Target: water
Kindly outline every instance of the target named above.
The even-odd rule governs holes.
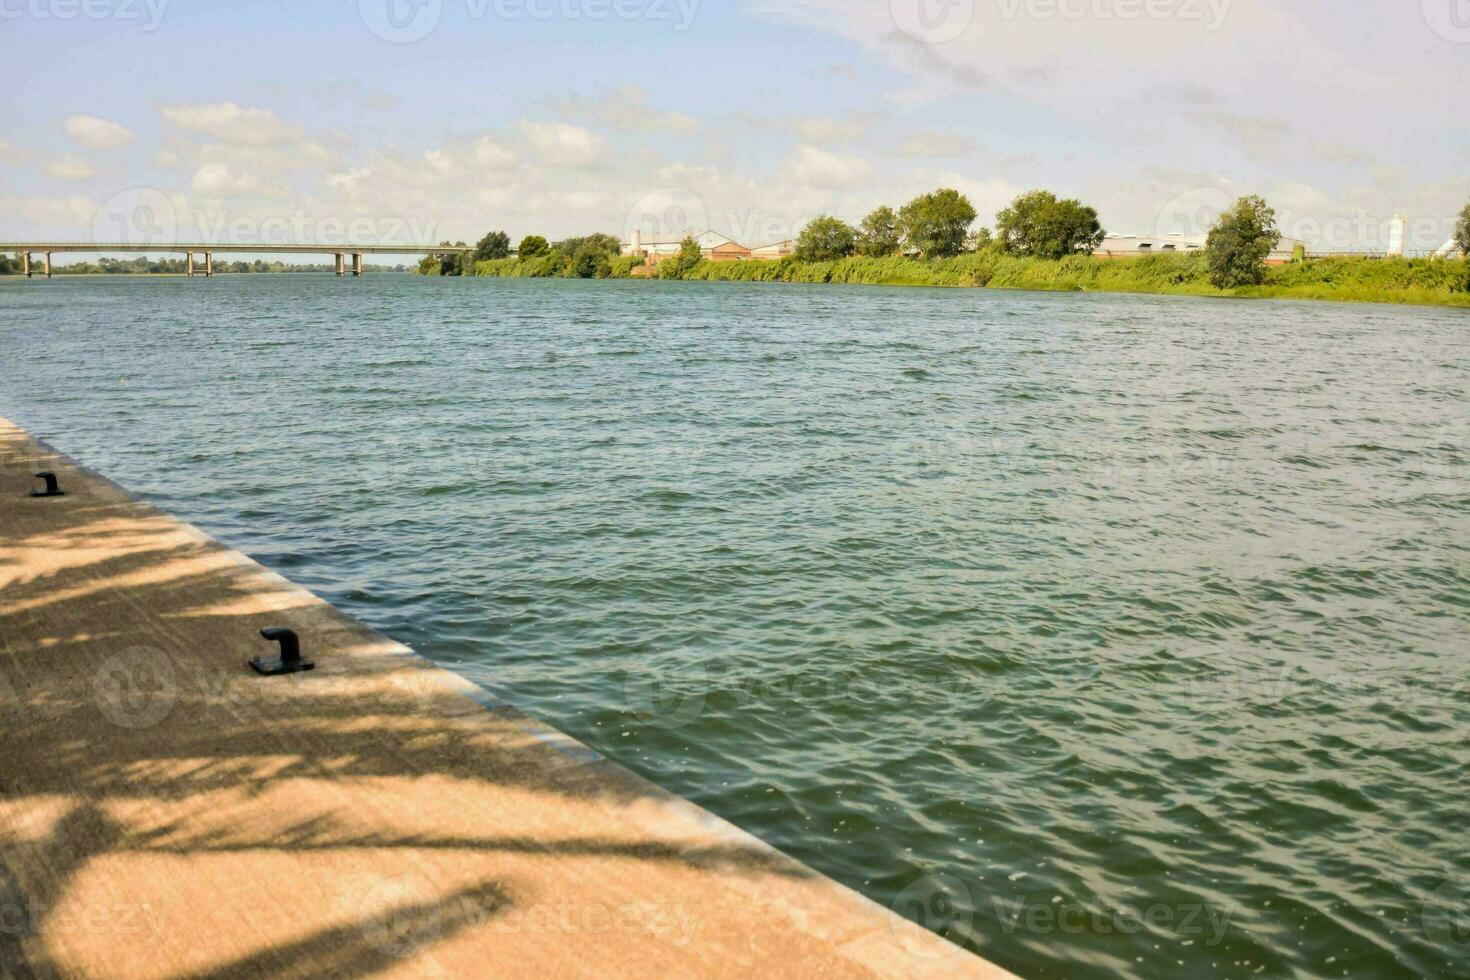
[[[818,868],[1028,976],[1446,976],[1470,973],[1470,521],[1470,315],[1425,309],[966,291],[627,282],[451,281],[372,275],[360,282],[313,276],[0,281],[0,413],[417,649]]]

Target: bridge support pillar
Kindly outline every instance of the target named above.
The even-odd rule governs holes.
[[[52,258],[51,253],[45,253],[44,268],[45,277],[48,279],[52,278]]]
[[[353,277],[363,277],[363,253],[353,253]]]
[[[191,252],[186,253],[187,258],[186,265],[186,277],[194,277],[194,254]]]
[[[337,277],[344,277],[346,262],[344,253],[335,253],[335,273]]]
[[[26,278],[31,278],[33,274],[31,266],[31,253],[27,252],[22,253],[22,271]]]
[[[205,252],[205,273],[206,277],[212,277],[214,273],[213,272],[212,252]]]

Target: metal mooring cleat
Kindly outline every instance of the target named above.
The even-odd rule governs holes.
[[[281,657],[272,661],[261,657],[253,658],[249,664],[257,673],[267,676],[278,676],[313,670],[315,666],[314,661],[303,659],[300,652],[299,636],[292,630],[283,628],[270,628],[261,630],[261,635],[264,639],[280,643]]]
[[[65,496],[65,492],[59,489],[57,479],[54,473],[49,471],[35,472],[35,478],[44,481],[45,486],[44,490],[32,490],[30,496],[34,498],[48,498]]]

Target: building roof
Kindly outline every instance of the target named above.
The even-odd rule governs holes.
[[[739,244],[729,237],[717,232],[707,229],[701,231],[693,232],[673,238],[658,239],[646,238],[640,241],[640,246],[673,245],[681,245],[685,238],[692,238],[705,247],[713,247],[724,244]],[[632,243],[624,242],[625,247]],[[712,240],[712,244],[706,244]]]

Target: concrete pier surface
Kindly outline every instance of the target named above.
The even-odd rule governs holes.
[[[314,596],[47,449],[0,418],[0,977],[365,976],[959,976],[997,978],[1009,975],[653,785],[341,614]],[[278,652],[258,634],[270,626],[295,629],[315,671],[270,679],[253,673],[246,661]],[[39,470],[54,470],[66,497],[31,498]]]

